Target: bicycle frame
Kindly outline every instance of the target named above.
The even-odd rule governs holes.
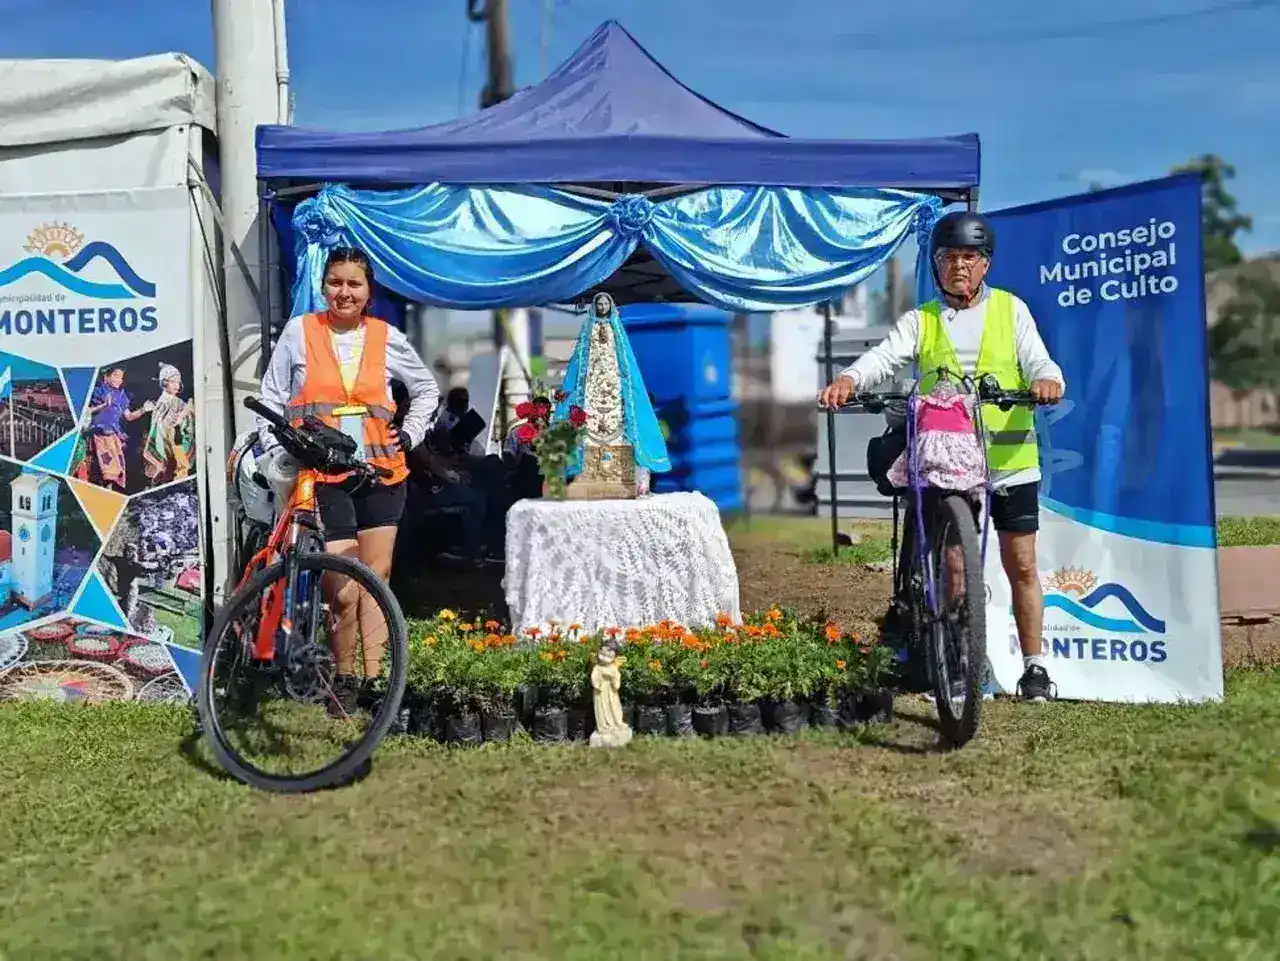
[[[913,383],[907,395],[906,424],[907,439],[906,443],[908,488],[911,493],[916,537],[915,549],[916,557],[925,580],[925,595],[931,613],[934,618],[941,616],[937,593],[936,575],[929,560],[924,528],[924,497],[927,490],[940,489],[926,483],[921,476],[916,441],[917,435],[916,410],[922,376]],[[983,518],[980,548],[980,562],[985,569],[986,549],[990,524],[990,512],[992,489],[981,410],[983,404],[977,399],[971,379],[961,374],[958,383],[967,388],[966,393],[975,396],[974,411],[974,428],[983,460],[984,488]],[[936,373],[940,376],[952,376],[952,372],[940,368]],[[893,547],[895,559],[899,551],[896,542]]]
[[[317,472],[303,469],[286,505],[274,527],[266,545],[249,560],[238,587],[242,587],[256,572],[282,559],[287,565],[296,552],[302,529],[321,530],[316,495]],[[253,645],[253,659],[270,662],[276,655],[276,640],[282,629],[287,637],[293,630],[292,615],[293,603],[286,604],[286,598],[293,599],[296,595],[298,572],[291,568],[283,578],[267,591],[260,602],[260,621]]]

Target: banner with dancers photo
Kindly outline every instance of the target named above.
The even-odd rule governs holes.
[[[1198,177],[1185,175],[993,213],[998,243],[989,281],[1025,300],[1067,382],[1065,402],[1036,414],[1042,469],[1039,563],[1045,599],[1044,651],[1060,697],[1120,701],[1195,701],[1220,697],[1223,691],[1201,231],[1201,186]],[[987,558],[989,653],[998,687],[1011,691],[1022,669],[1007,584],[996,549]]]
[[[189,696],[201,639],[203,582],[199,538],[198,455],[191,304],[190,202],[184,186],[148,189],[0,197],[0,581],[0,698],[185,700]]]

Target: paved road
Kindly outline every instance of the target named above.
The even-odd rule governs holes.
[[[1259,478],[1237,479],[1217,479],[1215,486],[1217,511],[1219,515],[1248,516],[1280,516],[1280,478]],[[753,488],[751,492],[752,510],[764,512],[772,509],[772,490]],[[790,497],[785,502],[790,506]]]
[[[1216,506],[1219,515],[1255,516],[1280,516],[1280,479],[1254,479],[1220,479],[1215,482]]]

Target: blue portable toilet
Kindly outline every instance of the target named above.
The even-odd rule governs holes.
[[[635,304],[620,308],[620,314],[647,389],[653,397],[655,409],[666,430],[672,471],[653,476],[654,492],[697,490],[714,501],[722,512],[743,508],[740,447],[737,426],[737,404],[732,397],[731,314],[701,304]]]

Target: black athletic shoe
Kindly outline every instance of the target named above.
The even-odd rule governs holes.
[[[326,699],[326,708],[329,716],[338,719],[345,719],[354,715],[359,709],[362,690],[362,679],[353,675],[335,675],[332,684],[331,692]]]
[[[1045,668],[1034,664],[1027,667],[1017,684],[1016,690],[1018,695],[1022,700],[1034,702],[1042,702],[1056,698],[1056,687],[1052,682]]]

